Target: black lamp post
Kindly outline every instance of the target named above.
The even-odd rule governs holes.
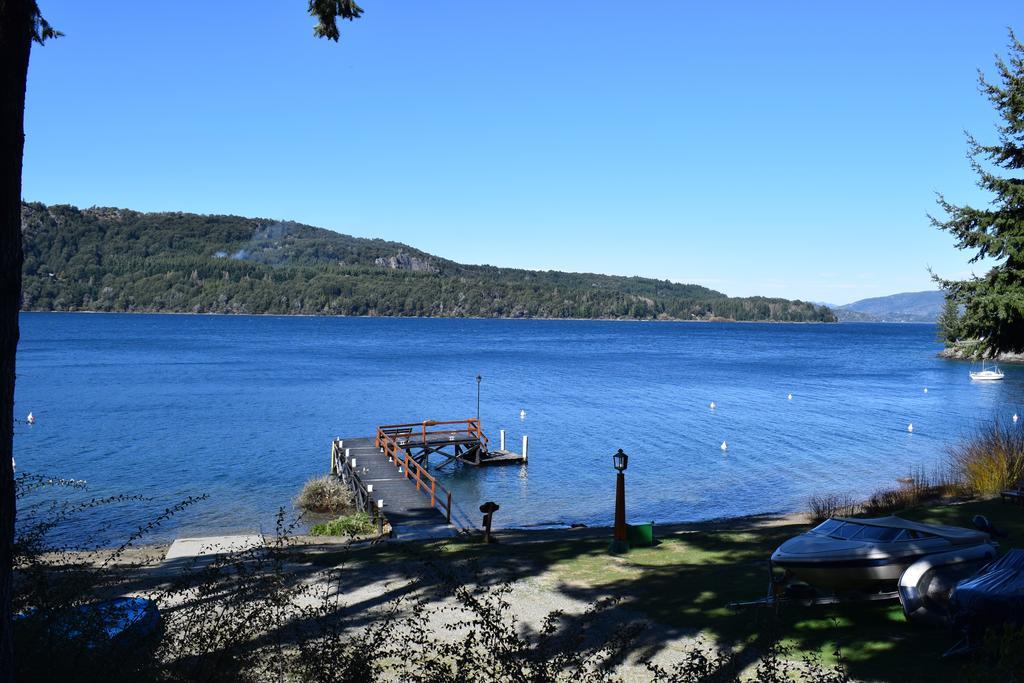
[[[627,537],[627,532],[625,510],[625,492],[624,473],[628,464],[628,455],[619,449],[613,456],[613,466],[617,470],[615,519],[613,540],[609,548],[610,552],[615,554],[627,552],[629,548]]]
[[[477,387],[477,406],[476,417],[479,428],[480,414],[480,389],[482,377],[479,373],[476,377]]]

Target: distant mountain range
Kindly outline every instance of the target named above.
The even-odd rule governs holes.
[[[629,319],[836,322],[830,309],[801,301],[761,297],[732,297],[701,286],[647,278],[505,268],[461,264],[394,241],[359,238],[292,222],[234,216],[179,213],[146,213],[114,208],[81,209],[71,206],[28,203],[22,205],[24,257],[23,309],[30,310],[164,312],[370,316]]]
[[[944,294],[941,290],[900,293],[887,296],[863,299],[843,306],[829,305],[841,322],[905,322],[932,323],[936,321],[944,304]]]

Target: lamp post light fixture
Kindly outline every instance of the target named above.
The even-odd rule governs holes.
[[[628,464],[628,455],[621,450],[623,449],[619,449],[613,456],[613,467],[620,473],[624,472],[627,468]]]
[[[620,449],[613,455],[613,466],[617,472],[616,483],[616,493],[614,535],[608,551],[614,554],[624,553],[629,550],[627,535],[625,508],[625,492],[624,473],[628,464],[628,455]]]

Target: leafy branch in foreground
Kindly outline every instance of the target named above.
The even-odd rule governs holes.
[[[194,497],[170,508],[112,551],[75,552],[73,548],[54,548],[41,541],[22,545],[18,576],[18,675],[24,680],[128,681],[133,680],[188,681],[244,680],[367,681],[385,678],[426,683],[479,683],[494,681],[598,683],[617,680],[617,667],[627,660],[642,625],[622,622],[614,600],[600,600],[581,614],[549,613],[535,631],[520,621],[514,612],[511,583],[488,588],[483,576],[469,575],[436,557],[414,553],[410,557],[419,568],[407,576],[396,596],[375,606],[349,607],[341,590],[350,545],[341,545],[330,566],[319,568],[293,546],[290,536],[297,522],[286,524],[283,510],[279,511],[275,536],[262,546],[218,555],[205,563],[196,562],[139,573],[140,564],[112,561],[139,538],[200,499]],[[108,638],[100,606],[104,599],[130,588],[157,601],[164,618],[162,630],[140,640]],[[808,677],[833,671],[785,662],[769,647],[757,673],[775,681],[799,671],[801,680],[842,681],[841,677]],[[685,680],[677,667],[669,680]]]
[[[352,21],[363,15],[363,9],[353,0],[309,0],[308,9],[310,15],[316,17],[318,22],[314,29],[314,36],[329,39],[338,42],[340,34],[337,24],[338,19]]]

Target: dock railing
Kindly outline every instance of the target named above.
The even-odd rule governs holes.
[[[341,440],[335,439],[332,443],[331,464],[332,462],[331,473],[337,475],[347,485],[353,493],[356,510],[366,511],[372,520],[377,521],[382,512],[379,508],[369,488],[362,480],[357,470],[352,466],[351,461],[347,456]]]
[[[376,443],[378,448],[383,448],[383,439],[389,436],[394,438],[400,446],[442,442],[446,440],[470,440],[474,439],[480,443],[485,452],[488,446],[488,439],[482,432],[480,420],[473,418],[463,420],[443,421],[426,420],[422,422],[379,426],[377,430]]]
[[[415,480],[417,491],[422,491],[430,497],[431,505],[438,508],[445,514],[446,519],[450,524],[452,516],[452,495],[442,484],[411,456],[405,446],[416,443],[417,438],[422,439],[421,443],[426,442],[429,436],[468,435],[480,435],[479,421],[474,420],[444,422],[426,421],[419,423],[396,425],[389,425],[378,427],[375,443],[394,466],[399,468],[407,479]],[[467,424],[466,429],[454,429],[428,430],[429,427],[457,425]]]

